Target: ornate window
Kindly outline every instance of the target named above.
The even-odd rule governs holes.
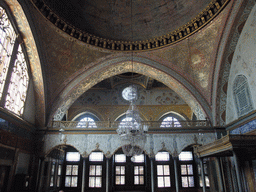
[[[10,61],[13,51],[14,44],[17,36],[11,23],[5,10],[0,6],[0,52],[0,99],[1,99],[3,92],[4,86],[6,79],[7,74],[9,67]]]
[[[235,80],[234,83],[233,88],[233,92],[234,96],[235,104],[237,111],[238,117],[240,117],[252,111],[253,109],[253,105],[251,97],[251,95],[247,79],[244,75],[238,75]]]
[[[10,18],[6,11],[3,7],[0,7],[0,95],[1,103],[3,103],[4,108],[9,110],[17,115],[22,116],[24,111],[24,107],[26,99],[29,81],[29,78],[27,64],[27,60],[24,53],[24,49],[21,44],[21,40],[16,37],[18,37],[18,33],[10,19]]]
[[[86,114],[79,116],[81,117],[76,118],[75,122],[76,121],[80,121],[79,122],[77,125],[78,128],[97,128],[96,122],[94,121],[98,121],[98,118],[95,116],[89,113],[86,113]]]
[[[15,114],[22,115],[24,110],[24,105],[26,98],[29,80],[27,65],[21,46],[19,46],[16,60],[15,61],[10,81],[7,94],[6,97],[5,108],[15,113]]]
[[[181,125],[177,118],[176,118],[172,116],[169,116],[165,117],[162,121],[162,122],[160,126],[161,128],[176,127],[181,127]]]

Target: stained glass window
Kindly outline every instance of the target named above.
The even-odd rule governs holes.
[[[17,55],[17,59],[15,61],[14,66],[11,77],[7,94],[6,98],[5,107],[6,108],[11,111],[18,115],[22,115],[24,110],[24,106],[26,98],[29,80],[27,65],[21,46],[19,46]]]
[[[14,44],[17,36],[11,23],[7,15],[5,10],[1,7],[0,8],[0,100],[2,97],[3,91],[9,66],[10,61],[13,50]]]

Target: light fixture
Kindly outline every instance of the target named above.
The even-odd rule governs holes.
[[[130,102],[130,104],[129,108],[126,113],[126,117],[124,122],[123,120],[116,131],[119,134],[123,152],[126,156],[134,156],[132,157],[139,155],[143,153],[146,141],[146,134],[148,127],[146,126],[142,126],[140,117],[139,112],[135,104],[136,99],[137,100],[138,96],[137,92],[137,88],[134,84],[124,89],[123,93],[122,93],[124,98]],[[133,15],[132,14],[132,0],[131,1],[131,27],[132,41],[133,39],[133,32],[132,23],[133,25],[132,19]],[[133,78],[133,51],[132,53],[132,80]]]

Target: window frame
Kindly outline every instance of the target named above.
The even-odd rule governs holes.
[[[197,166],[195,162],[195,158],[192,150],[184,150],[181,152],[191,152],[192,154],[193,159],[191,160],[180,160],[178,156],[178,169],[179,181],[180,185],[179,187],[184,190],[186,189],[190,190],[188,189],[193,189],[197,188]],[[188,187],[183,187],[182,181],[182,177],[183,178],[186,177],[188,182]],[[182,175],[182,170],[181,166],[183,165],[186,165],[187,174]],[[192,177],[193,177],[194,183],[193,181],[194,186],[189,187],[189,179],[187,178]],[[192,165],[192,169],[193,173],[191,174],[188,173],[188,165]]]
[[[166,160],[156,160],[156,156],[157,154],[154,157],[154,175],[155,181],[156,181],[154,186],[157,192],[158,191],[175,190],[175,176],[174,165],[174,161],[171,155],[168,151],[159,151],[158,153],[160,152],[164,152],[168,153],[169,157],[169,160],[165,161]],[[159,187],[158,184],[158,177],[166,177],[163,175],[158,175],[157,171],[157,167],[158,165],[162,166],[167,165],[169,166],[169,173],[170,183],[170,187]]]
[[[24,118],[24,114],[26,105],[28,98],[28,94],[31,81],[31,70],[26,48],[24,44],[17,26],[18,26],[14,17],[9,9],[8,5],[4,2],[0,2],[0,6],[4,9],[7,16],[16,34],[16,38],[15,38],[13,47],[12,52],[10,55],[9,65],[4,84],[3,85],[3,90],[2,94],[0,98],[0,107],[5,111],[19,117]],[[25,93],[26,93],[25,98],[25,100],[21,109],[23,108],[22,114],[19,114],[5,107],[7,95],[12,76],[14,69],[15,62],[17,58],[18,51],[19,45],[21,48],[22,54],[24,55],[24,59],[26,64],[28,77],[28,84]]]
[[[85,177],[85,181],[86,185],[85,184],[86,190],[90,191],[100,191],[105,190],[106,184],[106,158],[103,152],[98,150],[96,151],[92,151],[92,153],[88,156],[86,166],[88,165],[86,176],[87,175],[86,179]],[[101,187],[90,187],[89,181],[90,183],[90,177],[91,177],[97,178],[95,177],[101,177]],[[95,152],[101,152],[103,155],[103,160],[101,161],[90,161],[90,155]],[[96,175],[96,168],[95,171],[95,175],[92,175],[90,176],[90,167],[93,166],[101,166],[101,175],[99,176]],[[96,183],[96,178],[95,180]]]

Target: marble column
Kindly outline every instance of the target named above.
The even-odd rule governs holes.
[[[150,159],[151,171],[151,192],[154,192],[155,191],[155,187],[153,186],[155,186],[154,179],[154,166],[153,159],[155,158],[151,157]]]
[[[201,176],[203,184],[203,192],[206,192],[206,186],[205,179],[205,175],[203,163],[203,160],[201,158],[199,159],[201,170]]]
[[[175,182],[176,192],[179,192],[179,184],[178,169],[178,164],[177,166],[178,157],[173,157],[174,163],[175,178]]]
[[[235,166],[236,170],[237,182],[239,190],[239,192],[242,192],[242,186],[241,181],[239,168],[239,164],[236,152],[234,151],[233,150],[233,154]]]

